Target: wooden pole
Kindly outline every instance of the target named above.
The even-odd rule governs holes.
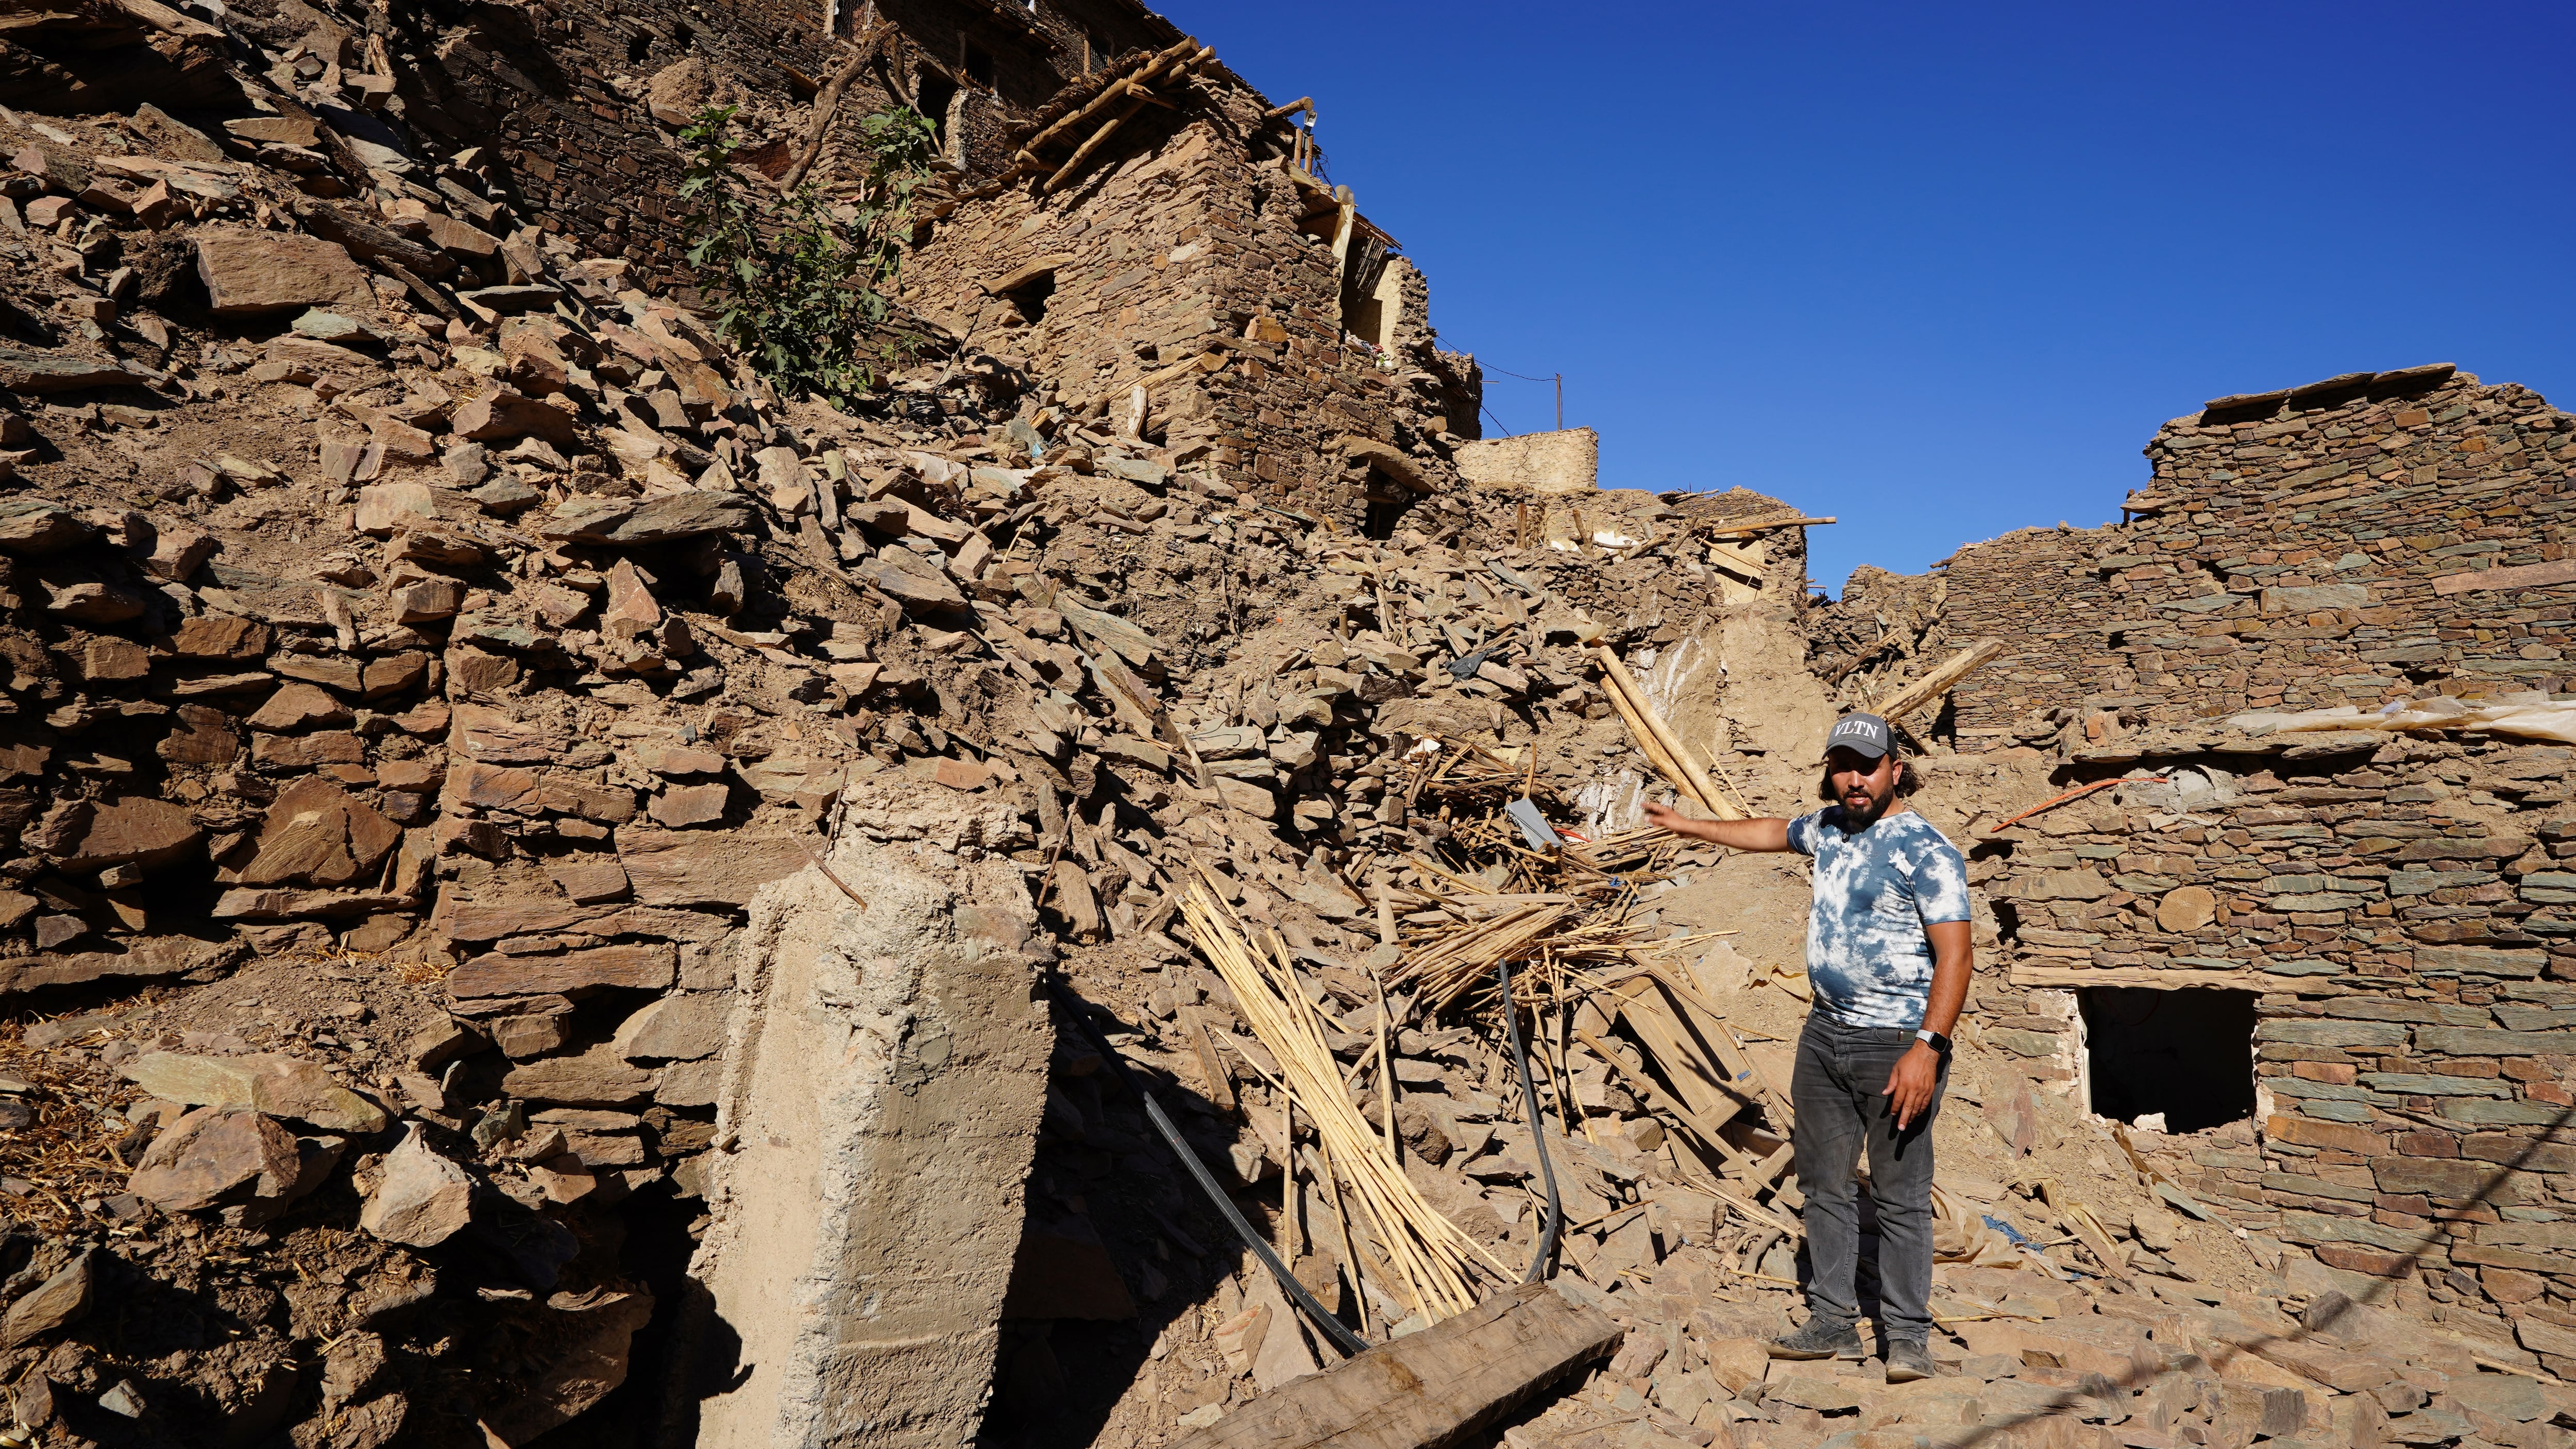
[[[1614,702],[1628,718],[1633,731],[1653,740],[1672,768],[1675,785],[1707,809],[1714,818],[1728,820],[1744,818],[1741,812],[1723,800],[1710,782],[1708,771],[1679,739],[1626,672],[1625,665],[1607,645],[1596,647],[1606,680],[1611,686]]]
[[[1780,528],[1828,525],[1836,523],[1836,517],[1791,517],[1697,529],[1692,530],[1697,536],[1714,539],[1743,536],[1772,531]]]
[[[1200,47],[1194,39],[1186,39],[1148,59],[1122,81],[1113,81],[1084,106],[1053,123],[1023,144],[1021,153],[1033,157],[1039,148],[1076,129],[1109,107],[1117,98],[1125,94],[1127,84],[1150,82],[1167,66],[1197,52]]]
[[[1886,697],[1872,707],[1872,712],[1892,722],[1939,700],[1968,675],[2000,655],[2004,648],[2000,641],[1988,639],[1958,652],[1919,680]]]
[[[1041,191],[1050,193],[1061,185],[1113,135],[1129,119],[1141,109],[1144,103],[1144,94],[1139,86],[1124,108],[1111,117],[1059,168],[1042,183]]]

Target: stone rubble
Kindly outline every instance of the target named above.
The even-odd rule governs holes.
[[[756,1002],[737,947],[779,891],[849,843],[917,846],[1024,886],[1036,929],[958,905],[968,935],[1055,963],[1316,1291],[1377,1333],[1423,1321],[1316,1229],[1335,1220],[1219,983],[1173,928],[1184,872],[1214,871],[1236,910],[1286,943],[1354,1071],[1386,1039],[1399,1157],[1428,1200],[1507,1259],[1535,1242],[1531,1130],[1491,1036],[1377,993],[1399,954],[1386,900],[1478,821],[1421,791],[1426,761],[1470,741],[1527,767],[1584,835],[1625,827],[1651,774],[1599,681],[1607,645],[1662,699],[1717,698],[1691,726],[1750,805],[1794,810],[1812,784],[1768,728],[1779,670],[1862,699],[1985,632],[2017,643],[1924,728],[1982,890],[1980,995],[1949,1135],[1939,1378],[1891,1388],[1868,1368],[1767,1362],[1798,1268],[1788,1179],[1730,1205],[1694,1187],[1677,1125],[1605,1018],[1552,1047],[1548,1141],[1572,1219],[1561,1282],[1629,1330],[1617,1357],[1500,1431],[1519,1446],[1587,1436],[1781,1448],[1909,1443],[2566,1445],[2576,1335],[2563,1256],[2568,1049],[2566,751],[2490,738],[2238,736],[2217,716],[2466,680],[2557,690],[2553,495],[2570,469],[2564,414],[2437,367],[2219,402],[2159,433],[2136,524],[1965,549],[1939,582],[1874,576],[1814,607],[1794,508],[1758,495],[1529,494],[1460,475],[1481,388],[1474,358],[1439,347],[1421,272],[1299,157],[1312,141],[1216,65],[1172,81],[1168,110],[1064,193],[973,185],[1115,81],[1105,66],[1027,104],[961,98],[958,177],[915,239],[901,299],[929,341],[868,408],[780,399],[668,283],[669,128],[736,82],[693,55],[650,78],[551,64],[595,38],[556,6],[490,7],[457,24],[269,4],[177,10],[125,0],[83,14],[131,65],[51,63],[0,88],[0,292],[17,346],[0,349],[0,822],[0,1194],[0,1369],[17,1423],[57,1444],[143,1433],[342,1448],[658,1432],[686,1257],[734,1201],[726,1163],[767,1144],[727,1085]],[[1018,1258],[988,1336],[996,1443],[1053,1442],[1078,1405],[1106,1443],[1160,1444],[1329,1361],[1065,1021],[1057,1024]],[[2210,1131],[2111,1135],[2082,1119],[2079,986],[2220,985],[2257,994],[2260,1113]],[[1778,915],[1795,879],[1669,850],[1632,873],[1650,937]],[[1769,1072],[1794,1030],[1795,984],[1747,944],[1690,947]],[[2057,783],[2154,773],[2002,828]],[[593,182],[640,154],[643,203],[612,217]],[[557,84],[591,98],[536,132],[514,98]],[[1739,918],[1690,902],[1717,881],[1754,899]],[[507,147],[446,144],[480,107]],[[623,64],[670,49],[668,15]],[[1780,1148],[1754,1113],[1736,1147]]]

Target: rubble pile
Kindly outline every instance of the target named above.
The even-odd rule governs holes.
[[[874,775],[1002,801],[990,849],[1012,854],[1067,943],[1171,956],[1169,889],[1185,843],[1308,948],[1340,949],[1369,853],[1412,838],[1403,752],[1439,733],[1572,741],[1582,767],[1618,756],[1586,647],[1639,629],[1591,619],[1549,584],[1597,587],[1537,540],[1511,564],[1458,549],[1483,509],[1430,496],[1387,541],[1243,502],[1231,485],[1106,419],[1069,425],[1024,359],[961,351],[905,375],[883,419],[779,401],[692,318],[513,210],[483,155],[431,156],[365,100],[377,72],[289,44],[212,119],[135,110],[11,120],[14,315],[23,325],[7,512],[13,855],[2,991],[69,1016],[12,1028],[2,1186],[36,1238],[13,1238],[7,1382],[29,1429],[92,1438],[119,1420],[342,1445],[489,1432],[514,1443],[589,1412],[619,1386],[698,1222],[736,980],[726,944],[756,890],[821,856]],[[68,1288],[29,1295],[76,1255],[118,1301],[224,1301],[238,1332],[78,1317]],[[1660,569],[1642,526],[1625,566]]]
[[[990,96],[951,108],[987,171],[948,177],[906,275],[925,346],[851,413],[778,396],[604,226],[586,182],[531,187],[528,151],[447,146],[481,103],[418,57],[416,16],[103,0],[21,19],[0,100],[0,825],[0,1390],[29,1441],[324,1446],[681,1440],[735,1383],[704,1312],[719,1271],[765,1272],[784,1337],[856,1338],[864,1274],[810,1285],[787,1240],[807,1226],[776,1054],[916,1103],[920,1118],[836,1125],[940,1150],[939,1073],[999,1100],[1025,1075],[1028,1124],[977,1161],[975,1262],[1001,1313],[949,1335],[936,1412],[974,1423],[990,1362],[994,1442],[1162,1444],[1332,1356],[1200,1197],[1066,1010],[1107,1031],[1306,1286],[1370,1336],[1411,1331],[1452,1308],[1401,1290],[1213,956],[1208,922],[1236,921],[1317,1033],[1299,1080],[1338,1084],[1335,1153],[1384,1150],[1381,1202],[1421,1203],[1460,1258],[1519,1271],[1542,1234],[1541,1140],[1564,1200],[1563,1287],[1628,1330],[1618,1356],[1501,1432],[1800,1448],[1841,1441],[2566,1443],[2563,1164],[2539,1109],[2565,1101],[2559,750],[2389,733],[2293,743],[2136,738],[2152,705],[2014,695],[2003,743],[1977,684],[1926,735],[1926,813],[1975,848],[1979,938],[2010,970],[1981,978],[1945,1116],[1941,1379],[1913,1386],[1761,1359],[1800,1271],[1785,1069],[1803,1002],[1796,864],[1727,856],[1634,828],[1650,789],[1766,814],[1801,810],[1830,697],[1879,698],[1963,642],[1962,586],[1884,578],[1811,606],[1798,511],[1758,494],[1532,493],[1461,483],[1452,456],[1476,428],[1475,362],[1437,347],[1420,275],[1315,167],[1310,127],[1170,36],[1013,118]],[[2074,988],[2184,981],[2259,992],[2262,1113],[2202,1130],[2092,1127]],[[557,12],[484,7],[439,60],[538,95]],[[581,78],[645,154],[729,75]],[[1512,959],[1543,1106],[1530,1122],[1490,973]],[[937,969],[993,1033],[938,1035],[903,974]],[[1052,1043],[1003,1019],[1039,964],[1065,988]],[[2343,610],[2341,589],[2245,554],[2264,599]],[[922,97],[943,66],[869,31],[886,90]],[[2389,407],[2475,385],[2422,373],[2326,398]],[[2514,397],[2389,425],[2530,430]],[[2283,399],[2235,399],[2190,437],[2231,440]],[[2014,820],[2065,783],[2155,774]],[[2257,594],[2233,583],[2175,606],[2214,619]],[[794,952],[800,998],[763,972]]]

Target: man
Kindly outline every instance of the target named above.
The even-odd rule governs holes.
[[[1792,1087],[1796,1170],[1805,1199],[1810,1269],[1808,1322],[1768,1346],[1772,1358],[1862,1358],[1855,1283],[1859,1238],[1855,1178],[1859,1153],[1866,1144],[1879,1237],[1880,1339],[1889,1383],[1922,1379],[1933,1372],[1927,1350],[1933,1242],[1931,1127],[1945,1086],[1952,1028],[1964,1003],[1971,970],[1971,912],[1962,853],[1905,803],[1916,783],[1883,718],[1857,712],[1838,720],[1828,737],[1821,794],[1828,807],[1795,820],[1695,821],[1659,805],[1645,807],[1651,824],[1742,851],[1799,851],[1813,858],[1813,896],[1805,954],[1814,1003],[1798,1044]]]

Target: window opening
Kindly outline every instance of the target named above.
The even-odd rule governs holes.
[[[630,37],[627,49],[627,59],[630,64],[641,64],[649,58],[652,36],[646,32],[639,31]]]
[[[1024,324],[1034,324],[1043,320],[1056,285],[1055,275],[1051,270],[1004,294],[1017,310],[1019,321]]]
[[[1056,295],[1056,273],[1047,273],[1028,280],[1028,286],[1019,286],[1010,290],[1010,305],[1020,308],[1020,322],[1046,322],[1046,300]]]
[[[2255,994],[2212,988],[2089,987],[2078,991],[2078,1004],[2085,1026],[2088,1105],[2098,1115],[2170,1133],[2197,1132],[2253,1116]]]
[[[989,92],[995,88],[995,64],[993,56],[988,52],[970,44],[965,47],[963,67],[969,79],[983,89]]]

